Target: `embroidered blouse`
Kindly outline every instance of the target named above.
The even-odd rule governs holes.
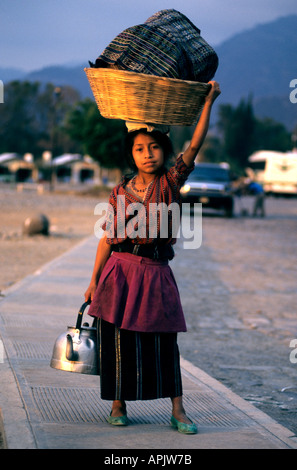
[[[159,244],[172,244],[176,243],[176,235],[180,220],[180,208],[181,204],[180,193],[180,189],[194,168],[194,163],[190,168],[185,164],[181,154],[173,165],[169,170],[165,170],[163,174],[157,176],[149,187],[143,201],[136,196],[125,189],[130,178],[124,176],[121,181],[113,190],[110,196],[106,219],[102,227],[107,232],[107,244],[118,244],[129,238],[133,244],[153,244],[157,238]]]

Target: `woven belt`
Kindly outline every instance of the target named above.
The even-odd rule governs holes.
[[[172,245],[168,244],[166,245],[144,244],[134,244],[130,242],[125,241],[125,242],[118,244],[112,244],[112,251],[130,253],[139,256],[157,260],[169,260],[173,259],[174,255],[174,251]]]

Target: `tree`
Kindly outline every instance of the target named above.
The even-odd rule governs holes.
[[[26,152],[30,152],[34,153],[36,150],[36,134],[39,132],[34,111],[36,105],[39,89],[39,83],[13,81],[6,85],[5,90],[5,103],[1,105],[0,124],[0,152],[14,152],[22,154]]]
[[[215,135],[210,131],[207,136],[200,151],[199,156],[199,160],[206,162],[219,163],[225,160],[225,155],[223,154],[221,141],[220,141],[219,137]]]
[[[109,168],[117,168],[124,169],[126,165],[124,154],[125,126],[124,121],[106,119],[101,116],[95,102],[88,98],[78,103],[77,107],[68,113],[65,129],[73,139],[80,143],[83,152],[88,154],[100,163],[102,167]]]
[[[63,125],[67,111],[79,100],[79,93],[70,87],[65,86],[58,89],[52,84],[47,84],[43,86],[38,82],[20,81],[12,81],[5,86],[5,103],[1,104],[0,123],[0,152],[15,152],[21,154],[29,152],[38,157],[41,155],[44,150],[52,150],[54,155],[64,151],[69,151],[74,147],[68,136],[63,129]]]
[[[77,143],[72,141],[64,128],[66,115],[80,99],[80,95],[76,90],[69,86],[57,87],[50,83],[49,83],[44,86],[39,95],[35,112],[38,123],[41,138],[38,142],[38,147],[42,150],[46,149],[52,151],[53,157],[67,152],[78,152],[78,147]]]
[[[290,133],[286,129],[284,125],[273,120],[269,118],[266,118],[261,120],[257,119],[255,132],[254,137],[254,146],[256,150],[271,150],[280,151],[284,152],[290,149],[292,145],[292,139]]]
[[[270,150],[286,151],[290,149],[292,144],[290,134],[283,125],[269,118],[259,119],[255,117],[252,104],[251,99],[245,100],[241,100],[238,106],[234,107],[229,104],[219,106],[218,128],[221,134],[221,154],[218,147],[216,148],[221,160],[228,161],[235,171],[242,172],[248,163],[248,157],[255,151],[263,149]]]
[[[222,145],[225,158],[228,161],[238,168],[243,168],[246,166],[247,160],[253,149],[253,141],[256,123],[252,106],[251,99],[246,100],[241,100],[238,106],[235,108],[229,104],[220,106],[219,111],[218,127],[222,133],[223,137]]]

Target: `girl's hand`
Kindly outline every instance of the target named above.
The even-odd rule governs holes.
[[[209,102],[212,104],[215,100],[221,93],[220,86],[218,82],[214,81],[211,81],[207,83],[211,85],[211,88],[205,99],[205,102]]]
[[[90,283],[90,284],[84,295],[85,297],[85,302],[90,301],[92,301],[96,290],[97,285],[94,283]]]

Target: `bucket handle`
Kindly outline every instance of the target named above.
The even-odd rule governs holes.
[[[72,361],[76,361],[77,359],[77,352],[74,351],[73,346],[73,339],[72,335],[68,334],[66,336],[66,356],[67,360]],[[84,302],[79,311],[76,324],[75,335],[76,339],[79,339],[79,335],[81,330],[81,326],[83,314],[86,308],[90,303],[90,301],[86,301],[88,302]]]
[[[83,314],[86,308],[91,302],[89,300],[85,302],[84,302],[81,307],[78,314],[77,318],[76,327],[77,330],[81,330],[81,327]]]

